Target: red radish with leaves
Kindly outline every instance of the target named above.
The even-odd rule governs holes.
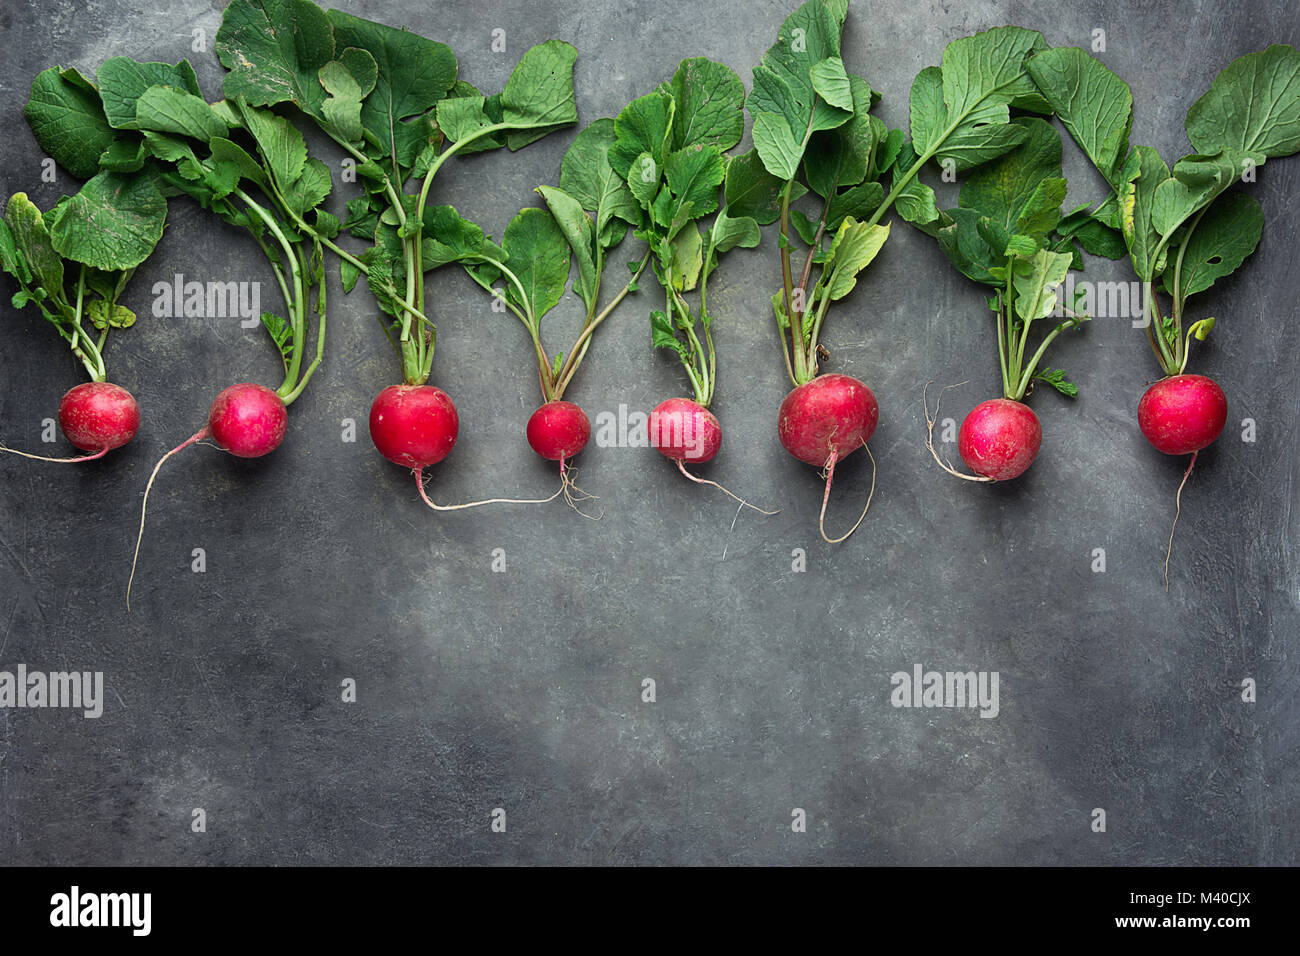
[[[753,248],[759,244],[760,230],[756,207],[742,210],[718,200],[730,164],[747,183],[752,179],[752,162],[745,166],[726,154],[741,141],[744,125],[744,85],[728,66],[701,57],[681,61],[671,82],[629,104],[614,122],[615,136],[609,161],[640,210],[636,235],[649,243],[654,270],[665,295],[664,309],[651,312],[652,345],[676,353],[692,388],[692,398],[669,398],[654,409],[649,417],[649,442],[690,481],[716,487],[746,507],[754,507],[715,481],[699,477],[686,467],[713,460],[721,446],[722,432],[718,419],[709,409],[717,383],[716,355],[711,332],[714,317],[708,310],[707,284],[722,254],[736,247]],[[653,143],[645,142],[646,117],[660,114],[675,117],[670,129]],[[698,290],[699,309],[692,308],[686,296]],[[776,218],[774,209],[765,221]],[[713,216],[702,229],[700,222]]]
[[[138,404],[127,388],[108,382],[103,354],[109,332],[130,327],[137,317],[118,301],[136,267],[149,255],[163,231],[167,202],[149,179],[102,173],[90,180],[74,198],[61,200],[51,212],[48,229],[44,215],[22,192],[9,199],[0,226],[0,266],[17,281],[20,291],[13,297],[16,305],[34,304],[62,337],[92,379],[70,389],[59,402],[57,421],[68,442],[86,454],[62,458],[39,455],[0,446],[0,451],[34,460],[57,463],[76,463],[95,460],[130,442],[139,430],[141,418]],[[106,242],[90,240],[123,218],[139,216],[143,235]],[[88,333],[84,324],[87,318],[97,334]]]
[[[559,187],[546,185],[536,188],[547,208],[523,208],[508,225],[499,248],[488,241],[478,242],[475,254],[461,257],[468,276],[495,298],[495,306],[519,319],[531,342],[543,404],[530,415],[524,430],[529,445],[541,458],[559,463],[561,486],[559,492],[574,510],[583,513],[578,504],[593,497],[576,486],[571,461],[590,441],[590,419],[579,406],[563,397],[592,344],[593,336],[628,294],[636,291],[638,281],[649,260],[649,253],[628,265],[633,274],[613,297],[602,306],[601,294],[609,253],[624,240],[636,204],[629,189],[610,165],[614,155],[615,121],[601,118],[579,132],[562,161]],[[570,351],[549,356],[541,337],[542,320],[563,298],[573,260],[579,266],[572,288],[582,302],[586,314]],[[479,228],[458,218],[448,231],[481,237]]]
[[[1128,145],[1134,99],[1126,83],[1083,49],[1065,48],[1040,51],[1026,62],[1033,81],[1088,157],[1110,184],[1113,193],[1094,216],[1103,226],[1097,231],[1131,260],[1138,278],[1144,283],[1143,324],[1151,348],[1165,377],[1148,387],[1138,403],[1138,427],[1156,450],[1167,455],[1191,455],[1178,488],[1164,567],[1166,589],[1182,493],[1200,452],[1218,439],[1227,421],[1227,400],[1221,387],[1207,376],[1186,373],[1192,338],[1203,342],[1215,324],[1214,317],[1190,321],[1186,301],[1237,270],[1259,245],[1264,219],[1260,203],[1242,187],[1255,182],[1254,170],[1265,162],[1300,152],[1300,132],[1294,118],[1300,114],[1300,51],[1289,45],[1274,45],[1231,61],[1213,80],[1208,91],[1191,105],[1184,128],[1194,151],[1169,167],[1154,148]]]

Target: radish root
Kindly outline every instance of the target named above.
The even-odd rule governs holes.
[[[824,526],[825,514],[833,480],[833,474],[838,455],[838,450],[833,450],[825,468],[824,473],[826,484],[819,520],[819,529],[822,537],[829,544],[841,543],[854,533],[863,521],[869,509],[874,492],[876,481],[876,462],[864,439],[862,446],[867,452],[872,464],[872,479],[867,501],[862,513],[852,527],[843,535],[834,539],[827,537]]]
[[[961,479],[974,482],[989,483],[995,480],[987,476],[965,474],[956,470],[951,464],[940,458],[934,445],[933,432],[938,420],[943,391],[963,385],[968,383],[963,382],[941,387],[939,393],[934,412],[932,418],[928,408],[928,387],[934,382],[927,382],[923,390],[923,404],[927,426],[927,432],[926,447],[940,467],[949,474]]]
[[[1176,496],[1176,509],[1175,516],[1169,539],[1166,558],[1164,575],[1167,592],[1169,589],[1169,566],[1172,553],[1172,545],[1181,508],[1181,494],[1195,464],[1198,452],[1193,452],[1191,458],[1178,489]]]
[[[417,467],[413,471],[421,499],[430,508],[436,511],[453,511],[466,509],[494,503],[517,503],[521,504],[536,503],[546,503],[554,500],[564,491],[563,487],[546,499],[523,499],[493,498],[452,505],[440,505],[432,501],[427,495],[422,467]]]
[[[590,515],[578,507],[578,503],[596,499],[599,497],[585,491],[576,484],[577,469],[566,466],[566,460],[561,458],[560,463],[561,489],[566,502],[574,511],[582,516],[591,520],[600,520],[604,514],[603,507],[600,515]]]
[[[126,608],[130,612],[130,597],[146,520],[148,498],[153,484],[162,465],[171,457],[187,447],[210,437],[210,430],[206,426],[197,433],[161,457],[155,465],[146,487],[143,498],[140,523],[126,595]]]
[[[95,453],[77,457],[65,458],[56,458],[37,455],[9,448],[0,443],[0,452],[9,453],[33,460],[55,463],[80,463],[94,460],[104,457],[110,450],[106,447]]]
[[[683,459],[674,459],[680,472],[689,480],[696,483],[710,485],[717,488],[738,502],[741,506],[750,508],[764,515],[772,516],[779,513],[779,509],[775,511],[766,511],[748,502],[715,481],[697,476],[691,473],[686,469]]]

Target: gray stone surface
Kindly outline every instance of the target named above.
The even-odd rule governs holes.
[[[1023,480],[990,489],[949,479],[923,450],[922,384],[972,380],[949,398],[951,416],[996,393],[996,350],[981,291],[952,271],[930,240],[900,225],[856,292],[828,319],[826,369],[864,378],[881,401],[876,501],[856,537],[830,548],[816,534],[822,481],[776,442],[775,411],[787,387],[767,300],[778,278],[775,236],[726,260],[709,297],[717,312],[724,450],[707,472],[781,515],[737,514],[727,498],[687,484],[650,450],[590,447],[581,457],[582,483],[600,497],[604,520],[587,522],[560,504],[433,515],[418,502],[410,476],[373,453],[363,427],[371,397],[398,377],[364,291],[332,295],[328,362],[292,413],[286,443],[266,461],[241,462],[200,447],[168,463],[154,492],[132,614],[122,604],[140,497],[154,459],[198,428],[215,393],[233,381],[279,382],[273,350],[234,320],[147,319],[110,349],[111,376],[139,396],[147,421],[133,446],[84,468],[0,460],[0,668],[103,670],[108,701],[99,721],[62,711],[0,710],[0,860],[9,863],[579,863],[1292,864],[1297,863],[1297,543],[1295,378],[1299,159],[1268,164],[1256,188],[1267,219],[1263,243],[1241,274],[1198,303],[1222,321],[1193,361],[1229,394],[1230,427],[1202,458],[1185,494],[1168,594],[1160,574],[1182,462],[1157,455],[1135,428],[1136,400],[1158,369],[1127,320],[1098,320],[1053,351],[1083,388],[1075,403],[1041,391],[1031,401],[1045,425],[1044,451]],[[955,37],[1009,21],[1042,30],[1052,44],[1089,44],[1094,27],[1107,31],[1106,61],[1135,87],[1135,140],[1183,155],[1183,113],[1231,58],[1300,35],[1294,4],[1168,3],[886,2],[851,9],[844,59],[885,94],[878,113],[893,127],[906,122],[909,81]],[[793,3],[409,2],[342,6],[450,42],[469,81],[497,90],[525,47],[554,35],[576,43],[581,121],[612,114],[694,54],[723,59],[747,78]],[[427,283],[441,332],[433,379],[458,401],[462,439],[430,485],[439,500],[549,493],[557,477],[523,442],[523,422],[539,400],[524,334],[461,275],[446,269]],[[210,97],[221,79],[211,47],[221,3],[5,3],[0,6],[0,187],[49,203],[74,183],[40,184],[39,152],[21,116],[30,78],[52,63],[93,70],[109,55],[173,60],[190,54]],[[677,366],[648,346],[649,283],[606,327],[569,395],[590,412],[645,409],[685,388]],[[33,311],[13,311],[6,278],[0,344],[0,438],[27,448],[79,373]],[[137,277],[127,301],[145,313],[158,278],[271,279],[255,247],[190,204],[176,201],[164,243]],[[537,183],[554,182],[570,130],[527,149],[450,163],[436,194],[498,234]],[[914,666],[1000,672],[1001,715],[891,708],[889,675]],[[832,524],[850,522],[868,487],[869,465],[858,454],[837,475]],[[1100,182],[1066,142],[1072,200],[1093,198]],[[563,348],[579,318],[573,295],[546,337]],[[1126,264],[1089,260],[1089,278],[1130,279]],[[346,417],[363,424],[356,444],[339,441]],[[208,52],[189,53],[194,28],[207,28]],[[494,27],[507,29],[508,53],[489,51]],[[791,833],[793,807],[808,811],[808,833]],[[1258,681],[1258,703],[1240,701],[1242,678]],[[507,809],[507,833],[489,832],[494,807]],[[339,701],[344,678],[358,682],[357,704]],[[1094,807],[1107,810],[1107,833],[1090,832]],[[190,832],[194,807],[207,811],[207,833]],[[208,571],[190,573],[191,549],[202,547]],[[1106,573],[1091,572],[1092,549],[1106,549]],[[640,701],[645,677],[657,681],[657,703]],[[1255,444],[1239,438],[1245,417],[1259,424]],[[495,548],[505,549],[508,571],[489,571]],[[796,548],[806,549],[807,572],[790,570]]]

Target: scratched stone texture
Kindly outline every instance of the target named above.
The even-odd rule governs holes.
[[[776,237],[727,257],[710,288],[721,367],[716,406],[727,440],[707,474],[782,512],[765,518],[684,481],[649,449],[589,447],[580,460],[582,485],[599,496],[603,519],[586,521],[559,503],[434,515],[419,502],[410,475],[377,456],[364,433],[370,399],[399,376],[364,288],[344,297],[332,267],[328,359],[292,414],[285,444],[265,461],[237,461],[202,446],[172,460],[158,477],[130,614],[123,599],[142,491],[154,460],[200,426],[212,396],[233,381],[279,382],[278,359],[263,336],[231,319],[144,319],[109,347],[111,376],[140,398],[146,423],[132,446],[81,468],[0,460],[0,669],[103,670],[106,704],[98,721],[57,710],[0,710],[0,861],[29,864],[481,864],[1294,864],[1300,861],[1300,710],[1296,383],[1300,158],[1267,164],[1254,187],[1267,217],[1262,245],[1240,273],[1197,303],[1221,322],[1193,361],[1228,393],[1230,426],[1200,460],[1184,496],[1168,593],[1160,574],[1183,462],[1158,455],[1135,428],[1136,402],[1157,366],[1127,319],[1098,320],[1052,352],[1083,389],[1076,402],[1041,392],[1031,400],[1046,428],[1041,458],[1021,480],[991,489],[949,479],[924,451],[923,383],[970,381],[946,397],[953,417],[996,393],[996,347],[982,292],[951,269],[933,242],[900,223],[857,289],[827,320],[825,368],[865,379],[881,401],[875,502],[855,538],[831,548],[816,533],[822,480],[776,442],[775,411],[787,387],[768,299],[779,278]],[[1134,137],[1171,159],[1188,152],[1181,117],[1222,65],[1271,42],[1300,42],[1294,3],[1045,3],[885,1],[850,9],[844,59],[885,95],[878,115],[903,126],[911,78],[954,38],[1007,21],[1042,30],[1051,44],[1087,44],[1105,29],[1106,60],[1136,91]],[[342,7],[449,42],[475,85],[498,90],[525,47],[554,36],[575,42],[581,122],[613,114],[694,54],[725,60],[746,79],[794,2],[340,1]],[[525,334],[461,274],[447,268],[427,280],[440,334],[433,378],[459,405],[462,437],[430,485],[440,501],[550,494],[558,475],[523,442],[523,424],[539,399]],[[211,48],[221,3],[0,3],[0,187],[49,205],[75,182],[41,183],[39,150],[21,116],[31,77],[54,63],[92,71],[108,56],[193,61],[208,97],[218,96],[221,71]],[[646,315],[659,295],[652,280],[605,327],[568,396],[591,413],[645,410],[686,387],[674,358],[651,353]],[[39,428],[80,373],[33,310],[13,310],[6,276],[0,308],[0,439],[17,448],[41,447]],[[263,281],[264,307],[276,307],[270,271],[247,237],[178,199],[163,244],[135,278],[126,302],[146,314],[158,280]],[[449,163],[434,195],[498,234],[539,183],[555,182],[571,129],[516,154],[494,153]],[[924,668],[999,672],[1000,714],[891,708],[889,675]],[[853,519],[871,481],[864,455],[839,469],[828,520],[837,528]],[[1071,206],[1099,195],[1100,181],[1066,141]],[[553,349],[572,340],[580,305],[571,293],[545,334]],[[1128,281],[1127,264],[1089,259],[1086,278]],[[315,136],[312,147],[337,171],[340,156]],[[807,811],[807,833],[791,832],[792,808]],[[207,573],[191,573],[192,549],[206,550]],[[1239,699],[1245,677],[1258,682],[1257,703]],[[1107,832],[1090,831],[1092,809],[1106,809]],[[340,440],[345,418],[361,425],[355,444]],[[193,808],[206,811],[207,833],[190,832]],[[489,831],[496,807],[507,810],[507,832]],[[642,679],[656,681],[657,702],[641,702]],[[340,701],[346,678],[357,681],[357,703]],[[207,51],[190,52],[195,28],[206,31]],[[490,571],[493,549],[505,550],[506,572]],[[1106,549],[1106,573],[1091,571],[1095,548]],[[1256,421],[1257,441],[1240,440],[1244,418]],[[490,50],[498,26],[508,51]]]

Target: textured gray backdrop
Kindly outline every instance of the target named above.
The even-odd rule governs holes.
[[[1297,544],[1295,379],[1299,160],[1279,160],[1260,171],[1265,239],[1242,273],[1197,303],[1222,321],[1193,361],[1229,394],[1230,427],[1202,458],[1186,492],[1168,594],[1159,574],[1182,462],[1156,454],[1135,428],[1136,400],[1158,369],[1128,320],[1098,320],[1053,350],[1083,389],[1075,403],[1041,391],[1031,401],[1046,428],[1041,458],[1019,482],[991,488],[951,480],[925,454],[921,391],[925,380],[972,383],[948,396],[954,417],[996,392],[996,348],[981,291],[951,270],[931,240],[900,225],[854,295],[829,316],[824,368],[862,377],[880,399],[879,482],[869,520],[845,545],[825,547],[815,530],[822,481],[776,442],[775,412],[787,386],[767,299],[777,281],[776,240],[729,256],[713,284],[725,447],[708,474],[783,512],[763,519],[679,478],[652,450],[590,447],[580,458],[583,485],[602,496],[603,521],[585,521],[559,503],[435,516],[418,502],[410,475],[376,455],[363,430],[370,400],[399,370],[374,325],[368,293],[333,290],[328,361],[292,413],[287,441],[270,459],[243,463],[202,447],[170,461],[155,488],[132,614],[122,602],[141,491],[156,457],[198,428],[215,393],[234,381],[280,382],[274,350],[235,320],[146,319],[109,349],[111,377],[136,393],[147,416],[138,440],[106,461],[77,468],[0,460],[0,668],[104,670],[108,703],[97,722],[64,711],[0,710],[0,861],[18,863],[779,863],[1154,864],[1297,863]],[[887,1],[850,9],[844,59],[885,95],[878,112],[892,127],[906,123],[909,82],[951,39],[1007,21],[1042,30],[1051,44],[1088,44],[1096,27],[1107,31],[1105,61],[1135,88],[1134,140],[1182,156],[1184,111],[1232,57],[1300,37],[1295,4],[1024,3]],[[577,44],[580,121],[611,115],[694,54],[725,60],[746,79],[794,2],[386,2],[342,7],[449,42],[470,82],[494,91],[527,45],[555,36]],[[93,72],[107,56],[193,60],[208,96],[218,95],[221,71],[211,49],[222,3],[5,3],[0,8],[0,186],[48,204],[75,183],[40,184],[39,152],[21,116],[31,77],[53,63]],[[434,380],[458,401],[462,438],[431,486],[439,500],[550,493],[557,476],[523,442],[523,422],[539,400],[523,330],[450,268],[427,285],[440,330]],[[685,389],[678,366],[648,345],[653,280],[606,325],[569,395],[590,412],[643,409]],[[0,346],[0,439],[28,449],[79,372],[33,310],[14,312],[4,280]],[[178,200],[164,240],[127,299],[146,314],[157,278],[261,279],[270,306],[270,273],[244,236]],[[554,182],[571,129],[524,150],[449,163],[435,194],[498,234],[537,183]],[[1001,714],[891,708],[889,674],[917,665],[1000,672]],[[832,526],[850,522],[868,486],[869,466],[858,454],[838,473]],[[1066,141],[1072,201],[1094,198],[1100,182]],[[573,295],[547,335],[553,349],[571,341],[579,306]],[[1129,280],[1126,264],[1089,260],[1088,278]],[[356,444],[339,440],[346,417],[362,423]],[[1240,701],[1242,678],[1258,681],[1258,703]],[[189,53],[194,28],[206,28],[208,52]],[[490,52],[494,27],[507,29],[508,52]],[[190,573],[190,553],[206,549],[207,573]],[[807,810],[807,833],[790,831],[794,807]],[[356,679],[358,702],[340,702],[343,679]],[[641,702],[642,679],[657,681],[657,703]],[[488,827],[495,807],[507,810],[507,833]],[[195,807],[207,811],[207,833],[190,832]],[[1089,829],[1095,807],[1107,810],[1107,832]],[[1241,441],[1242,419],[1257,421],[1258,441]],[[1106,573],[1092,573],[1092,549],[1106,549]],[[489,570],[499,547],[508,571]]]

